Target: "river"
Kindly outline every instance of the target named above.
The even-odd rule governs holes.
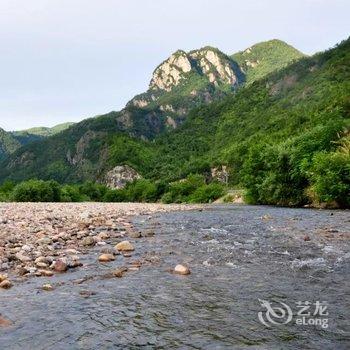
[[[213,205],[200,210],[174,212],[134,217],[134,224],[140,231],[153,230],[156,235],[139,239],[133,259],[146,259],[149,263],[143,265],[139,271],[129,272],[122,278],[107,278],[106,274],[111,268],[122,265],[125,258],[120,257],[108,264],[97,264],[98,247],[82,257],[83,267],[51,278],[32,278],[0,293],[0,313],[14,322],[13,326],[0,329],[0,349],[22,350],[61,349],[206,349],[350,349],[350,212],[237,205]],[[192,272],[187,276],[180,276],[168,272],[178,263],[187,264]],[[286,312],[285,318],[275,318],[262,304],[264,300],[276,311],[279,306]],[[309,302],[303,324],[297,324],[301,306]],[[41,290],[42,284],[48,281],[56,287],[50,292]],[[316,319],[325,320],[323,324],[312,324]],[[325,307],[317,312],[319,302]],[[76,283],[80,279],[86,279],[83,283]],[[289,321],[289,309],[292,313]]]

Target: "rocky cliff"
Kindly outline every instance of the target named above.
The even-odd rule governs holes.
[[[232,59],[217,49],[212,47],[204,47],[204,48],[187,52],[179,50],[174,53],[157,67],[153,73],[147,92],[137,96],[129,102],[129,105],[145,109],[151,109],[156,107],[160,110],[167,120],[166,127],[171,128],[177,127],[183,120],[190,109],[201,104],[210,102],[214,100],[222,97],[229,92],[233,91],[243,84],[245,79],[242,71],[238,64]]]

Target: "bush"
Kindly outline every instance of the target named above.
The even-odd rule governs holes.
[[[106,202],[125,202],[126,200],[126,194],[124,190],[114,190],[108,189],[105,194],[103,198],[103,201]]]
[[[194,203],[210,203],[215,200],[224,195],[225,191],[223,185],[218,183],[210,183],[212,184],[204,185],[196,189],[189,197],[189,202]]]
[[[317,202],[323,202],[328,203],[335,202],[342,207],[350,207],[350,155],[338,152],[328,153],[321,152],[314,156],[310,172],[310,179],[312,184],[310,190],[313,195],[314,195]]]
[[[32,180],[28,180],[17,185],[14,189],[12,194],[11,199],[17,202],[59,202],[61,198],[60,197],[60,188],[58,183],[54,181]]]
[[[89,181],[88,181],[79,186],[79,190],[80,194],[85,196],[85,199],[97,202],[99,202],[103,201],[104,195],[105,195],[107,191],[107,187],[103,185]]]
[[[154,202],[158,199],[157,196],[157,186],[149,180],[143,179],[139,179],[127,185],[125,189],[126,196],[126,200],[128,201],[135,202]]]
[[[205,180],[203,176],[199,175],[189,175],[186,179],[175,182],[170,185],[167,193],[164,194],[162,198],[162,202],[167,203],[183,203],[189,201],[189,196],[198,188],[205,184]]]
[[[74,185],[63,185],[61,189],[61,202],[80,202],[91,199],[89,197],[85,196],[79,192],[79,190],[78,186]]]

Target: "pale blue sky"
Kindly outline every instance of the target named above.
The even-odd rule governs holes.
[[[215,46],[227,53],[234,53],[260,41],[276,38],[282,39],[304,52],[310,54],[327,48],[346,38],[349,34],[350,0],[344,0],[186,0],[4,0],[0,0],[0,127],[10,131],[35,126],[52,126],[63,121],[78,121],[88,117],[120,109],[136,94],[146,90],[153,70],[161,62],[177,49],[189,50],[207,45]]]

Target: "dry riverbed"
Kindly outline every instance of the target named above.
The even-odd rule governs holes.
[[[152,219],[152,214],[177,210],[186,210],[193,209],[199,206],[178,205],[114,203],[3,203],[0,206],[0,290],[11,288],[14,284],[32,277],[50,277],[82,266],[81,256],[88,253],[91,248],[99,247],[100,251],[96,264],[109,262],[115,260],[118,254],[128,258],[128,265],[110,272],[111,276],[120,277],[129,270],[134,271],[140,268],[144,262],[140,260],[132,260],[133,251],[137,250],[138,238],[151,236],[155,233],[151,230],[141,232],[134,229],[130,218],[140,215],[148,215],[148,219]],[[47,283],[41,287],[48,291],[54,288],[51,284]]]

